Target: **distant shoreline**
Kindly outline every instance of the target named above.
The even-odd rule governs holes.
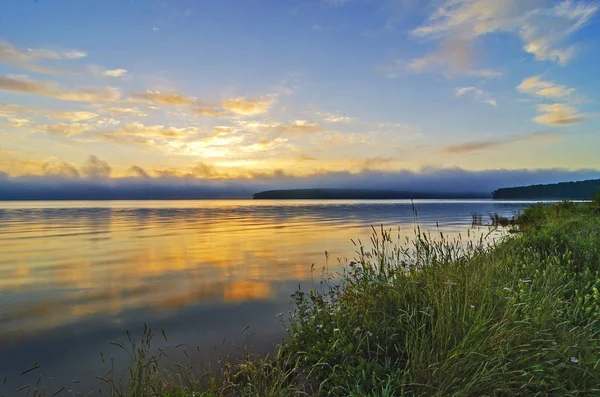
[[[312,199],[323,200],[370,200],[427,199],[492,199],[491,194],[478,192],[455,193],[439,192],[414,192],[387,190],[347,189],[285,189],[283,190],[270,190],[257,193],[253,195],[253,199],[280,200],[308,200]]]

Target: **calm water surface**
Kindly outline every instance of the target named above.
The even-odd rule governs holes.
[[[17,374],[39,360],[41,367],[38,371],[60,383],[78,379],[91,379],[104,369],[98,353],[110,351],[109,342],[123,337],[125,330],[140,331],[144,323],[166,331],[172,344],[187,343],[208,351],[215,346],[242,342],[252,333],[260,348],[267,349],[281,337],[281,327],[275,314],[288,311],[290,295],[301,285],[311,285],[311,264],[319,268],[325,264],[325,250],[330,255],[329,266],[335,270],[339,258],[352,258],[354,251],[350,238],[368,240],[371,225],[398,228],[408,236],[413,236],[414,216],[410,201],[218,201],[54,202],[0,202],[0,378]],[[471,225],[471,212],[511,215],[530,204],[525,202],[451,201],[415,201],[420,229],[439,230],[449,235],[464,234]]]

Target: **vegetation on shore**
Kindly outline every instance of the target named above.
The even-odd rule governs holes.
[[[492,194],[494,199],[517,200],[590,200],[600,188],[600,179],[589,180],[573,182],[566,182],[551,184],[545,184],[496,189]]]
[[[356,242],[357,256],[340,277],[325,273],[323,282],[308,292],[299,291],[294,294],[289,320],[281,319],[288,335],[272,357],[246,357],[199,376],[188,365],[162,371],[160,356],[152,354],[150,331],[142,344],[133,348],[131,368],[121,387],[116,374],[109,372],[106,378],[110,395],[136,396],[407,396],[600,395],[600,195],[594,204],[563,203],[528,207],[516,220],[520,232],[506,237],[498,244],[488,245],[482,239],[477,242],[446,239],[441,233],[437,238],[418,232],[410,248],[386,230],[374,231],[371,250]]]
[[[316,188],[314,189],[301,189],[273,190],[265,191],[253,194],[253,199],[266,199],[270,200],[275,199],[279,200],[298,199],[313,200],[311,199],[328,200],[346,200],[350,199],[355,200],[364,200],[411,199],[465,199],[490,198],[490,194],[481,192],[425,192],[367,189],[346,189],[324,188]]]

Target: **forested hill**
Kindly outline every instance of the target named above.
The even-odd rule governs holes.
[[[384,190],[350,189],[297,189],[264,191],[253,195],[253,199],[319,199],[323,200],[340,199],[442,199],[458,199],[481,198],[490,198],[489,193],[450,193],[390,191]]]
[[[600,188],[600,178],[594,180],[590,180],[575,182],[567,182],[552,184],[524,186],[523,187],[503,188],[497,190],[493,192],[493,199],[529,199],[533,200],[552,199],[556,199],[560,200],[564,199],[589,200],[597,193]]]

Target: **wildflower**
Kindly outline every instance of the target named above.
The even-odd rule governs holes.
[[[471,308],[474,309],[475,309],[475,306],[474,305],[470,305]]]
[[[502,288],[506,291],[511,291],[511,288],[507,287]]]
[[[521,281],[524,283],[532,283],[532,280],[530,279],[525,279]]]
[[[579,360],[578,359],[574,357],[570,357],[570,361],[573,363],[579,363]]]
[[[323,327],[323,326],[324,325],[320,324],[316,326],[320,329],[324,328]]]
[[[341,331],[338,329],[340,328],[335,328],[333,329],[334,333],[337,332]]]
[[[371,332],[367,331],[367,335],[370,337],[374,336],[373,335]]]

